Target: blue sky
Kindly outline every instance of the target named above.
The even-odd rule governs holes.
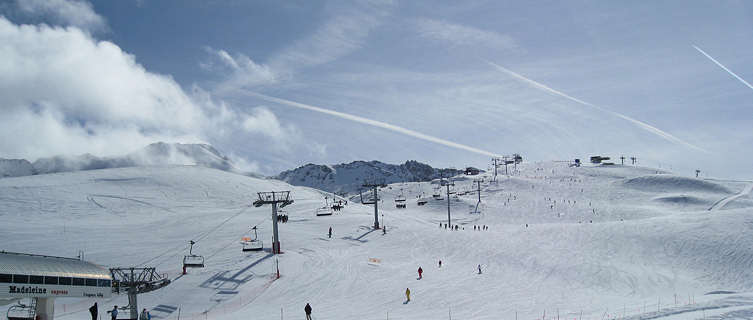
[[[563,160],[597,154],[635,156],[645,165],[664,167],[689,175],[698,167],[705,176],[751,178],[753,128],[752,90],[692,47],[696,45],[743,79],[752,80],[753,4],[743,1],[458,1],[435,2],[403,1],[29,1],[0,2],[0,55],[6,63],[0,65],[0,106],[6,115],[1,133],[7,136],[21,130],[31,132],[23,138],[0,141],[0,156],[32,158],[63,153],[120,154],[152,141],[207,142],[228,153],[246,168],[268,174],[307,163],[335,163],[364,159],[397,162],[413,159],[441,166],[488,166],[489,154],[521,153],[527,160]],[[316,108],[347,114],[319,113]]]

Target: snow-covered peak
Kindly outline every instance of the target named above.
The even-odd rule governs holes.
[[[34,169],[29,161],[22,159],[6,159],[0,158],[0,177],[10,177],[25,176],[30,175],[34,173]]]
[[[32,163],[24,159],[0,159],[0,177],[21,176],[39,174],[127,167],[177,165],[197,165],[227,171],[240,172],[227,157],[210,145],[206,144],[188,144],[157,142],[131,153],[122,156],[110,157],[100,157],[89,154],[74,156],[56,156],[38,159]]]

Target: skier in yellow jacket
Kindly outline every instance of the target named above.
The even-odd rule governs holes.
[[[409,300],[410,302],[410,292],[409,288],[406,288],[405,294],[408,302]]]

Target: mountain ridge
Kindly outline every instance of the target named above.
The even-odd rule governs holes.
[[[450,168],[434,168],[429,165],[413,160],[409,160],[399,165],[384,163],[376,160],[368,161],[359,160],[335,165],[325,165],[309,163],[294,169],[284,171],[272,178],[286,182],[292,185],[316,188],[324,191],[340,193],[348,193],[357,191],[365,181],[384,183],[431,181],[436,178],[454,176],[462,173],[464,171]]]

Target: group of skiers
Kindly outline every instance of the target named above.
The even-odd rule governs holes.
[[[98,316],[98,306],[96,302],[89,309],[92,320],[97,320]],[[144,308],[138,318],[138,320],[151,320],[151,315],[149,311],[145,308]],[[116,320],[119,312],[117,304],[112,309],[106,312],[110,314],[112,320]]]
[[[458,225],[449,225],[445,223],[439,223],[439,228],[445,227],[443,228],[448,229],[455,231],[462,230],[466,230],[462,227]],[[487,230],[489,229],[489,227],[485,225],[478,226],[474,225],[474,231],[478,231]]]
[[[417,270],[418,276],[417,280],[421,280],[423,277],[423,270],[421,266],[419,266]],[[406,298],[406,303],[411,301],[410,300],[410,289],[408,288],[407,287],[405,292]],[[477,267],[478,273],[478,274],[482,274],[482,267],[479,263]],[[438,260],[438,268],[442,268],[442,260]]]
[[[448,226],[450,230],[452,230],[456,231],[461,229],[464,230],[464,227],[460,227],[459,225],[449,225],[445,223],[446,224],[439,223],[439,227],[442,228],[443,224],[445,229],[448,229]]]

